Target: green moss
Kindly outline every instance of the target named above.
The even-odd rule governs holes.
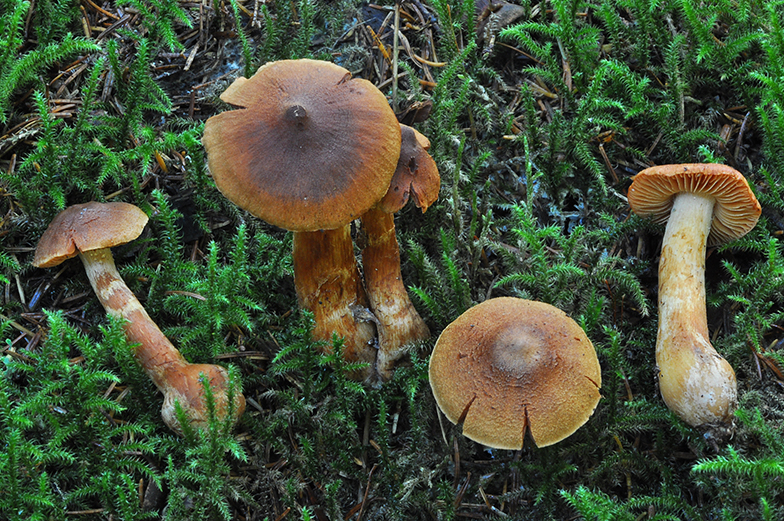
[[[461,519],[504,514],[513,519],[780,519],[782,512],[784,265],[784,40],[782,3],[751,0],[585,0],[519,1],[526,15],[499,31],[494,46],[478,41],[475,2],[403,2],[397,100],[400,107],[432,102],[429,119],[413,124],[428,137],[442,177],[441,198],[424,213],[410,206],[396,216],[405,281],[434,338],[413,347],[391,382],[371,389],[347,378],[356,365],[342,358],[342,339],[334,337],[331,355],[310,338],[311,316],[298,310],[292,277],[290,234],[266,225],[226,201],[212,183],[200,141],[204,119],[222,109],[216,97],[232,79],[274,59],[308,57],[335,61],[391,91],[389,64],[367,26],[391,50],[393,4],[361,8],[350,0],[252,3],[232,0],[204,5],[130,0],[101,6],[117,18],[73,2],[0,2],[0,332],[5,340],[0,395],[0,511],[22,519],[71,519],[69,512],[94,511],[94,519],[277,519]],[[559,306],[582,325],[595,345],[603,370],[602,399],[589,423],[554,447],[513,452],[486,449],[468,440],[438,413],[427,382],[427,358],[441,329],[475,303],[500,294],[537,299]],[[747,237],[710,252],[707,262],[709,328],[715,346],[735,368],[741,389],[734,436],[726,446],[681,422],[660,400],[655,377],[657,267],[661,227],[631,214],[624,195],[634,174],[647,165],[698,161],[723,162],[743,171],[763,206],[760,222]],[[120,324],[106,317],[75,260],[58,271],[31,268],[32,247],[61,207],[94,199],[133,201],[151,216],[143,237],[113,251],[121,272],[148,312],[191,361],[227,364],[249,406],[235,432],[214,420],[206,431],[175,438],[159,420],[161,397],[134,361]],[[168,491],[150,511],[140,509],[139,482]]]

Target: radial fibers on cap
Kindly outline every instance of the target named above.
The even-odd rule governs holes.
[[[206,123],[203,140],[208,156],[209,166],[218,188],[231,201],[271,224],[293,231],[311,231],[337,228],[360,216],[378,202],[386,192],[400,153],[400,127],[384,95],[367,80],[352,78],[347,70],[328,62],[304,59],[272,62],[261,67],[251,79],[239,78],[220,96],[224,101],[241,108],[213,116]]]
[[[569,436],[587,421],[600,399],[601,371],[594,348],[580,327],[560,310],[548,304],[509,297],[502,297],[486,301],[468,310],[445,329],[436,343],[429,367],[430,383],[438,405],[450,421],[463,424],[463,435],[489,447],[520,450],[524,443],[525,433],[529,431],[537,446],[541,447],[553,444]]]

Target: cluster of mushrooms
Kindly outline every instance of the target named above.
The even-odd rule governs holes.
[[[298,302],[314,316],[313,338],[320,341],[325,351],[333,350],[334,338],[342,338],[344,358],[354,362],[366,362],[366,369],[352,376],[370,383],[389,380],[396,362],[413,343],[429,338],[430,331],[411,303],[401,277],[399,249],[393,215],[411,199],[424,212],[439,197],[440,175],[428,150],[430,141],[413,128],[399,124],[384,95],[367,80],[353,79],[348,71],[332,63],[305,59],[274,62],[263,65],[251,79],[238,78],[220,97],[237,108],[208,119],[203,139],[211,172],[219,190],[232,202],[274,225],[293,232],[293,261]],[[76,255],[82,259],[93,289],[109,315],[122,319],[126,335],[133,346],[135,357],[164,396],[163,419],[175,432],[182,433],[175,407],[178,403],[192,426],[202,428],[209,424],[204,383],[210,383],[218,419],[236,422],[246,408],[243,395],[231,386],[226,369],[217,365],[189,364],[157,327],[117,272],[109,248],[138,238],[148,219],[139,208],[127,203],[90,203],[70,207],[57,216],[39,242],[33,265],[46,269]],[[362,253],[363,278],[355,255],[350,224],[359,218],[366,238]]]
[[[437,199],[441,182],[425,136],[398,122],[384,95],[368,81],[353,78],[347,70],[327,62],[302,59],[267,63],[252,78],[238,78],[220,97],[235,108],[207,120],[203,140],[215,185],[229,200],[272,225],[292,231],[294,279],[299,305],[314,315],[313,337],[329,352],[341,337],[345,359],[367,365],[352,377],[373,384],[390,379],[396,362],[412,344],[429,338],[430,332],[411,302],[403,283],[393,215],[411,199],[424,212]],[[582,329],[561,310],[540,302],[500,296],[470,308],[442,332],[435,345],[429,367],[430,384],[438,406],[451,422],[463,425],[463,435],[492,448],[520,449],[529,433],[537,447],[549,446],[572,434],[589,419],[600,399],[601,370],[594,348]],[[744,236],[755,225],[761,209],[742,174],[724,165],[692,164],[652,167],[637,174],[627,194],[632,211],[666,224],[659,269],[659,327],[656,350],[660,389],[666,405],[691,426],[730,425],[738,402],[734,371],[710,344],[706,318],[704,272],[706,247]],[[174,404],[178,404],[193,427],[206,427],[208,420],[204,384],[209,381],[218,417],[235,423],[245,410],[245,398],[230,382],[226,369],[217,365],[188,363],[158,328],[116,271],[109,248],[138,238],[148,217],[130,203],[90,203],[70,207],[57,216],[40,240],[33,264],[44,269],[79,255],[95,292],[108,314],[121,319],[136,358],[164,396],[163,419],[172,430],[182,433]],[[364,238],[359,263],[355,254],[351,225],[360,222]]]
[[[293,232],[293,262],[295,287],[300,306],[314,315],[313,339],[321,341],[326,352],[333,350],[333,334],[343,338],[343,354],[347,360],[367,363],[366,368],[354,377],[371,383],[390,379],[395,363],[411,345],[429,337],[429,330],[410,300],[401,275],[399,247],[393,217],[411,198],[423,212],[439,197],[440,177],[434,161],[427,152],[429,141],[417,131],[399,123],[384,94],[367,80],[352,78],[348,70],[328,62],[304,59],[271,62],[261,67],[250,79],[240,77],[219,97],[237,109],[212,116],[206,123],[203,139],[209,167],[218,189],[231,201],[270,224]],[[351,233],[351,222],[360,219],[365,238],[360,274]]]

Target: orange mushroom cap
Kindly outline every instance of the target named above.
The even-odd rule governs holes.
[[[36,249],[33,263],[35,267],[46,268],[55,266],[83,252],[112,247],[127,243],[139,237],[148,220],[148,216],[140,209],[132,204],[121,202],[102,203],[93,201],[87,203],[70,206],[56,216],[42,236]]]
[[[414,203],[425,212],[430,205],[438,199],[440,188],[440,176],[434,160],[427,152],[430,146],[429,139],[411,127],[401,124],[401,151],[393,177],[388,190],[380,204],[381,209],[388,213],[394,213],[400,210],[408,201],[409,197],[413,197]]]
[[[742,237],[755,226],[761,212],[761,207],[742,174],[729,166],[718,164],[675,164],[650,167],[638,173],[628,191],[628,201],[633,211],[642,217],[649,217],[659,224],[665,223],[669,218],[674,196],[679,193],[688,192],[715,198],[711,228],[707,241],[707,245],[717,245]]]
[[[251,79],[239,78],[221,95],[221,99],[242,109],[222,113],[212,117],[206,123],[203,142],[208,154],[209,166],[218,188],[231,201],[271,224],[293,231],[312,231],[337,228],[357,218],[379,201],[386,193],[400,153],[400,126],[384,95],[367,80],[353,79],[348,71],[329,62],[302,59],[271,62],[262,66]]]
[[[538,447],[551,445],[569,436],[587,421],[600,399],[601,371],[594,348],[582,329],[562,311],[548,304],[510,297],[501,297],[488,300],[466,311],[443,331],[436,344],[429,365],[430,383],[437,403],[448,419],[456,424],[462,421],[464,435],[491,448],[521,449],[528,429]]]

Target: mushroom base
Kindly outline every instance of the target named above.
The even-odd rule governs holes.
[[[324,350],[331,353],[333,346],[332,339],[333,333],[344,338],[343,356],[348,362],[365,362],[369,364],[367,368],[350,375],[353,379],[364,380],[372,375],[377,352],[375,341],[376,331],[375,318],[368,308],[369,304],[362,283],[354,253],[349,224],[337,229],[312,232],[293,232],[293,260],[295,285],[300,306],[312,312],[315,324],[312,334],[314,339],[325,342]]]
[[[412,304],[402,280],[399,249],[394,222],[394,215],[377,208],[372,209],[362,216],[363,227],[367,234],[367,245],[363,248],[362,261],[367,292],[371,308],[378,321],[379,351],[376,364],[381,379],[388,380],[392,377],[394,363],[403,356],[410,344],[430,338],[430,331]]]
[[[718,354],[708,341],[698,336],[679,339],[688,346],[681,352],[675,355],[662,352],[657,354],[658,375],[660,391],[667,406],[688,424],[695,427],[719,424],[730,425],[733,421],[733,415],[738,405],[737,398],[737,385],[734,371],[728,362]]]

